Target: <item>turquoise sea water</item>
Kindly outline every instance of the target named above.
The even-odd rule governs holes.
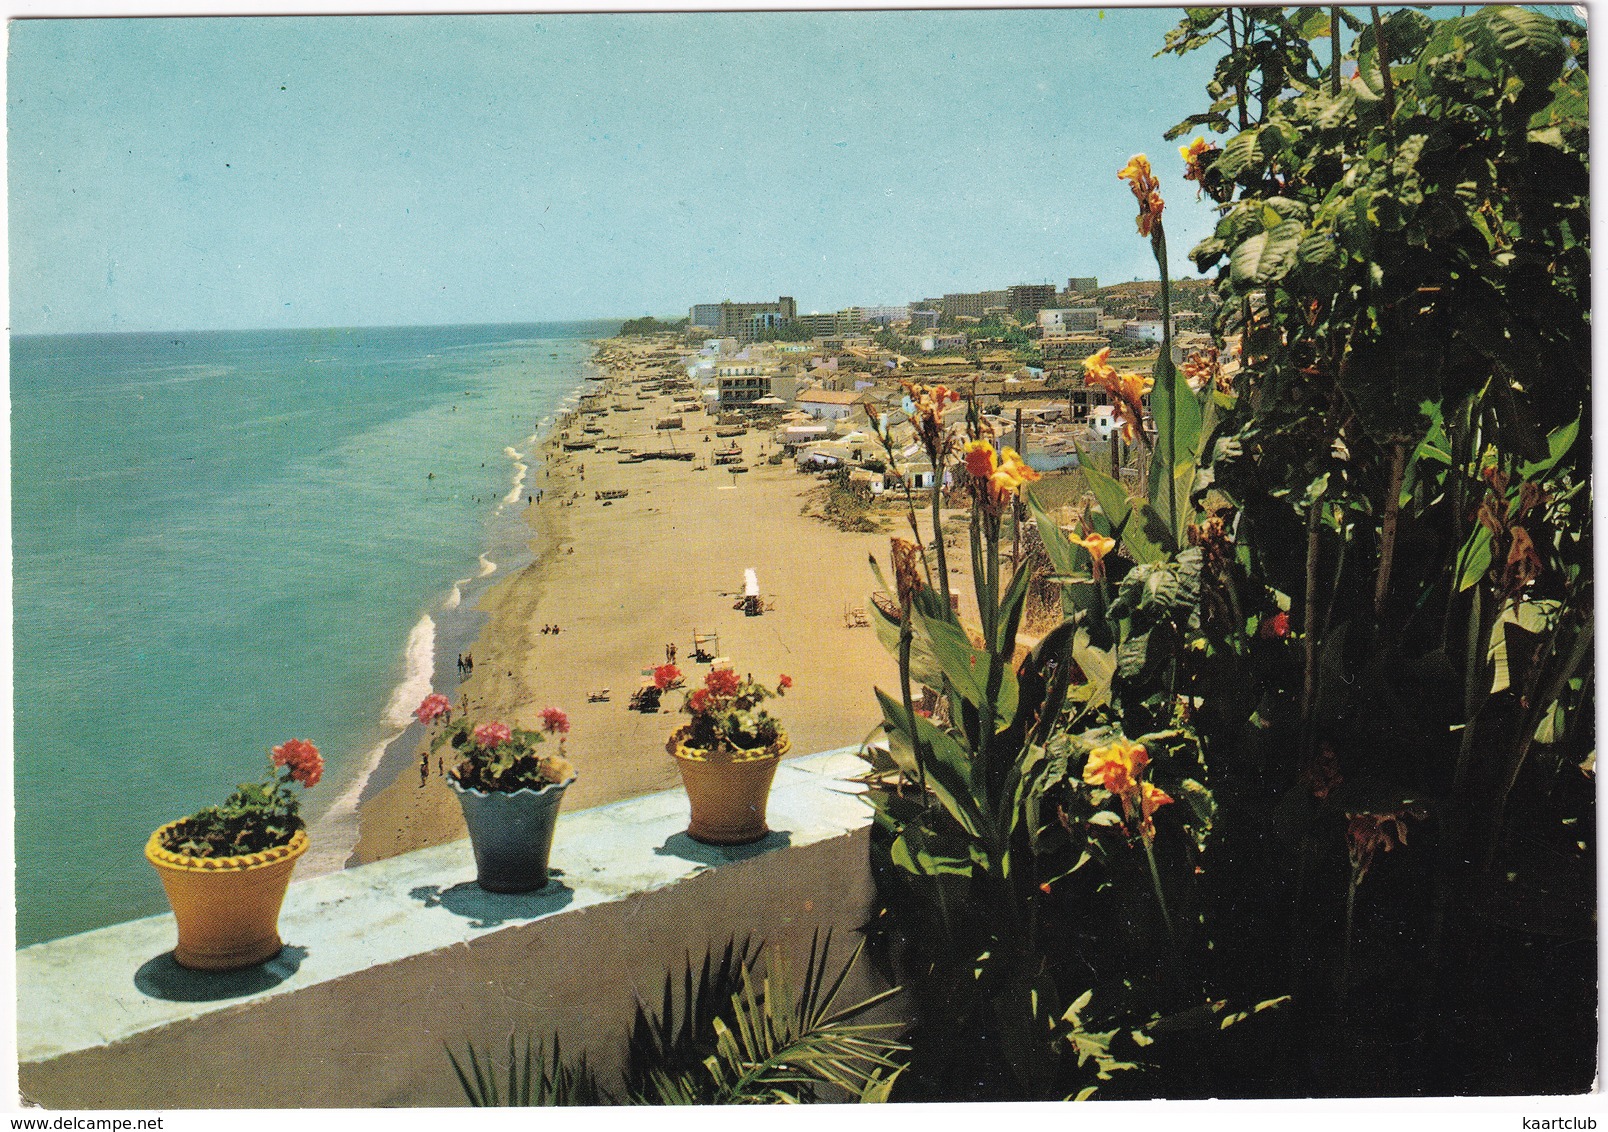
[[[363,780],[447,656],[448,673],[472,623],[463,599],[528,556],[521,513],[542,472],[532,456],[542,425],[583,380],[591,340],[617,329],[613,322],[506,326],[16,337],[11,352],[17,931],[19,947],[166,909],[158,880],[140,853],[150,831],[261,775],[269,747],[293,736],[317,742],[327,760],[325,781],[305,796],[306,816],[336,833],[318,840],[337,855]]]

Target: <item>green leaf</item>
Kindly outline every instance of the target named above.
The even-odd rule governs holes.
[[[1464,592],[1479,582],[1492,563],[1492,536],[1490,530],[1482,525],[1476,525],[1457,557],[1459,563],[1458,592]]]
[[[1525,479],[1534,479],[1552,470],[1573,445],[1578,435],[1580,420],[1578,416],[1573,422],[1555,429],[1547,435],[1548,456],[1541,460],[1521,465],[1519,469],[1520,476]]]
[[[1140,563],[1163,561],[1166,556],[1163,550],[1136,524],[1129,521],[1133,508],[1133,501],[1122,484],[1096,468],[1080,448],[1079,452],[1081,469],[1114,533],[1121,531],[1121,540],[1131,558]]]
[[[926,640],[950,684],[974,707],[981,711],[990,705],[988,688],[994,683],[998,688],[992,705],[996,732],[1014,720],[1018,697],[1017,681],[1008,664],[1009,658],[973,648],[967,634],[958,624],[933,619],[913,611],[912,618],[917,638]]]
[[[970,858],[939,855],[932,852],[926,847],[926,838],[918,826],[907,825],[890,847],[890,856],[894,864],[916,875],[927,876],[948,875],[971,876],[974,870]]]
[[[1240,132],[1226,144],[1215,165],[1217,171],[1226,179],[1235,179],[1254,165],[1259,164],[1260,156],[1257,145],[1258,129],[1252,128]]]
[[[1086,678],[1086,682],[1069,692],[1069,698],[1084,703],[1084,710],[1092,710],[1110,702],[1112,691],[1111,687],[1116,670],[1116,661],[1113,651],[1095,648],[1090,642],[1089,634],[1080,628],[1074,636],[1071,653],[1073,659]]]
[[[918,715],[913,720],[916,730],[915,739],[926,747],[929,757],[921,762],[928,787],[950,815],[971,837],[981,837],[990,824],[977,799],[980,793],[974,780],[974,766],[966,750],[950,735]],[[876,692],[888,729],[908,734],[911,720],[901,705],[878,688]]]
[[[1230,258],[1230,282],[1240,292],[1253,290],[1283,278],[1296,262],[1305,229],[1303,224],[1296,220],[1285,220],[1274,229],[1253,236],[1234,250]]]

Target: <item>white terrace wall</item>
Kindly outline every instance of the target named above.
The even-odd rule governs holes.
[[[830,752],[783,764],[769,805],[772,834],[757,846],[716,850],[685,837],[686,801],[678,790],[561,817],[553,855],[555,880],[539,894],[497,897],[477,889],[468,842],[460,842],[293,884],[280,920],[286,951],[266,966],[227,976],[182,971],[171,960],[172,916],[158,916],[20,950],[17,957],[20,1082],[25,1102],[56,1108],[154,1108],[448,1106],[466,1103],[445,1053],[471,1040],[503,1064],[509,1033],[559,1038],[567,1055],[584,1051],[606,1079],[618,1073],[637,1000],[658,1003],[665,973],[745,935],[779,946],[801,973],[813,933],[832,929],[834,966],[847,959],[873,906],[867,854],[869,809],[844,777],[865,767],[848,752]],[[864,959],[852,993],[870,993],[875,979]]]

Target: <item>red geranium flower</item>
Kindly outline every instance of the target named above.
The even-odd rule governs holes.
[[[740,681],[735,671],[728,669],[717,669],[711,671],[706,678],[706,687],[712,695],[721,696],[733,696],[738,692]]]
[[[272,749],[274,765],[289,766],[291,779],[300,783],[307,788],[314,786],[321,780],[323,761],[317,748],[312,743],[297,739],[293,739]]]
[[[653,676],[656,688],[662,691],[668,688],[677,680],[681,678],[681,671],[673,664],[665,664],[654,669]]]
[[[778,688],[785,689],[792,687],[794,682],[790,676],[783,674],[779,678]]]
[[[688,707],[695,714],[703,711],[707,708],[711,693],[705,688],[699,688],[692,693],[688,701]]]
[[[570,729],[570,724],[566,714],[561,710],[553,707],[543,708],[540,714],[543,730],[550,733],[567,734]]]
[[[498,722],[491,722],[475,728],[473,735],[474,742],[484,748],[490,749],[510,740],[512,736],[511,729],[505,724]]]

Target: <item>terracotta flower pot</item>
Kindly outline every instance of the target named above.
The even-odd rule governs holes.
[[[677,760],[692,810],[687,834],[696,841],[717,845],[739,845],[758,841],[769,832],[766,817],[768,796],[780,759],[791,747],[785,733],[768,747],[734,752],[711,752],[685,745],[686,727],[673,732],[668,748]]]
[[[460,801],[477,865],[477,884],[487,892],[520,893],[538,890],[547,884],[550,852],[563,793],[575,779],[574,773],[559,783],[551,783],[538,790],[527,788],[512,792],[486,791],[460,786],[449,773],[447,781]]]
[[[227,971],[253,966],[277,955],[282,947],[276,923],[295,863],[310,845],[305,831],[299,829],[286,845],[247,855],[219,858],[195,858],[171,852],[162,847],[162,835],[178,822],[167,824],[154,832],[145,847],[145,857],[157,869],[177,921],[178,939],[173,958],[182,966],[196,970]]]

